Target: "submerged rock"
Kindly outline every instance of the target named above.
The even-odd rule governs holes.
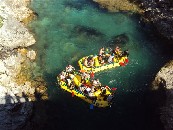
[[[69,1],[65,1],[64,4],[66,8],[74,9],[78,10],[82,10],[84,5],[83,4],[82,2]]]
[[[99,36],[103,36],[104,34],[93,28],[85,26],[79,25],[75,27],[74,26],[73,33],[76,33],[81,35],[82,34],[88,36],[88,37],[93,36],[98,37]]]
[[[138,12],[139,12],[139,13],[143,11],[134,3],[134,0],[133,2],[128,0],[92,0],[95,2],[99,3],[102,8],[106,8],[111,12],[125,11]]]
[[[122,34],[112,37],[111,40],[106,43],[110,45],[109,46],[113,47],[113,49],[116,45],[120,45],[128,43],[129,39],[129,38],[125,33],[123,34]]]

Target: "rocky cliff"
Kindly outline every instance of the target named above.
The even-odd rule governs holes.
[[[164,127],[166,130],[170,130],[173,129],[173,110],[172,112],[173,106],[173,61],[169,61],[164,67],[163,66],[156,76],[155,79],[152,84],[152,89],[158,94],[156,95],[158,98],[154,100],[154,101],[156,105],[154,106],[159,106],[159,107],[154,109],[159,113],[159,117],[161,121],[164,125]],[[159,101],[159,97],[160,99]]]
[[[140,7],[143,8],[144,12],[144,18],[151,22],[155,27],[160,34],[164,37],[169,38],[167,39],[173,40],[173,1],[171,0],[141,0],[137,0],[140,1]]]
[[[143,18],[144,21],[145,19],[145,22],[149,22],[153,24],[153,25],[156,29],[161,35],[162,36],[168,39],[173,40],[173,1],[171,0],[92,0],[95,2],[99,3],[101,7],[106,8],[110,11],[112,12],[123,11],[129,11],[133,12],[140,13]]]
[[[36,98],[35,95],[41,95],[43,99],[47,98],[45,84],[41,77],[43,74],[39,73],[39,69],[34,61],[37,53],[33,50],[27,49],[27,47],[34,44],[35,40],[33,36],[24,25],[27,23],[30,18],[34,16],[32,11],[27,7],[29,0],[0,0],[0,69],[0,125],[0,129],[7,130],[22,129],[25,125],[29,118],[31,117],[33,109],[33,102]]]

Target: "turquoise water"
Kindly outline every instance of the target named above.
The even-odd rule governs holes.
[[[147,114],[147,104],[145,100],[145,94],[151,82],[161,66],[168,60],[161,50],[158,40],[152,36],[148,26],[142,26],[139,21],[139,17],[133,14],[127,13],[110,13],[103,10],[99,9],[97,5],[88,0],[35,0],[30,4],[33,10],[38,13],[38,18],[29,25],[29,27],[35,35],[37,42],[33,47],[38,53],[37,61],[44,73],[44,76],[48,84],[49,99],[48,104],[44,109],[45,109],[47,116],[42,118],[47,118],[46,124],[41,124],[48,129],[90,129],[101,128],[99,129],[112,128],[121,129],[140,130],[149,128],[150,123],[149,122],[150,117]],[[114,103],[111,108],[89,110],[89,105],[78,98],[71,98],[70,94],[61,90],[56,83],[56,76],[69,64],[73,65],[77,70],[78,68],[77,61],[84,56],[92,54],[98,54],[99,49],[103,46],[106,47],[113,47],[117,45],[121,46],[122,50],[129,49],[130,54],[129,58],[129,62],[128,66],[112,69],[97,73],[96,76],[102,83],[112,87],[118,87],[117,92],[115,96]],[[116,39],[123,39],[123,42]]]

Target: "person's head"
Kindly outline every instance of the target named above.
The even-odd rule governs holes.
[[[120,49],[117,45],[116,48],[116,49]]]

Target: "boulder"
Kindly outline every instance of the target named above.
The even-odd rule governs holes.
[[[160,88],[160,87],[164,87],[166,89],[173,89],[173,61],[171,61],[168,63],[163,67],[161,69],[157,74],[155,80],[153,82],[152,88],[156,90]]]

